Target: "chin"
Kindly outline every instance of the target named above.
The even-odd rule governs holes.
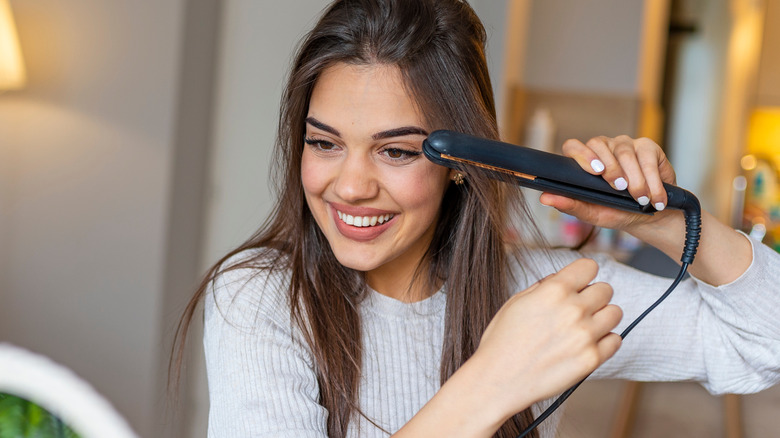
[[[343,266],[350,269],[361,272],[367,272],[375,269],[381,264],[369,259],[365,258],[355,254],[341,254],[334,250],[334,254],[338,262]]]

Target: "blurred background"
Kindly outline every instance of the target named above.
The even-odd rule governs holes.
[[[269,211],[268,168],[281,90],[295,43],[311,26],[327,1],[213,0],[113,1],[89,0],[0,0],[0,32],[16,30],[22,69],[13,70],[15,47],[0,41],[0,339],[43,354],[71,369],[103,393],[141,436],[204,437],[208,402],[197,327],[192,339],[179,405],[166,402],[167,365],[176,322],[206,267],[253,232]],[[663,145],[677,170],[678,184],[698,194],[706,209],[777,248],[780,241],[780,25],[780,0],[471,0],[489,32],[489,58],[503,135],[509,141],[555,151],[565,139],[624,134],[651,137]],[[694,384],[628,385],[622,382],[587,383],[570,401],[562,437],[619,436],[777,436],[780,393],[775,389],[744,397],[712,397]],[[548,238],[565,243],[583,233],[581,225],[539,207],[535,211]],[[641,248],[627,237],[603,232],[595,244],[631,261]],[[14,26],[1,20],[9,5]]]

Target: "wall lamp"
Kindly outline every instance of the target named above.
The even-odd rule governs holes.
[[[10,90],[22,88],[26,82],[26,76],[16,29],[11,10],[10,4],[8,0],[0,0],[0,90]]]

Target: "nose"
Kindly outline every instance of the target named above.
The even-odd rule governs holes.
[[[379,184],[376,173],[376,170],[368,157],[364,157],[360,154],[350,153],[343,161],[334,183],[334,191],[342,200],[353,203],[374,198],[378,195],[379,189]]]

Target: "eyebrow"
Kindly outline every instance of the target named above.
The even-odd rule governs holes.
[[[419,127],[413,126],[407,126],[388,130],[379,132],[372,135],[372,140],[377,140],[395,137],[398,137],[417,134],[426,136],[429,134],[425,130]]]
[[[321,122],[313,117],[306,117],[305,122],[318,129],[322,130],[339,137],[341,136],[340,132],[334,128],[326,124]]]
[[[378,140],[409,135],[422,135],[427,136],[428,132],[420,127],[414,126],[406,126],[378,132],[372,135],[372,140]],[[341,136],[340,132],[337,129],[322,122],[313,117],[306,117],[305,122],[318,129],[320,129],[336,136]]]

